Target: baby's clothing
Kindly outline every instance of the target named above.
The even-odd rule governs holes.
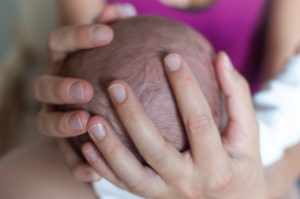
[[[260,130],[260,146],[262,161],[264,166],[271,165],[280,159],[286,149],[300,142],[300,124],[299,126],[300,119],[299,114],[300,116],[300,54],[288,61],[282,73],[276,78],[268,83],[263,90],[257,93],[254,97],[254,102],[256,115]]]
[[[284,70],[279,76],[271,81],[259,92],[254,97],[254,104],[260,132],[260,147],[262,162],[264,166],[268,166],[279,160],[283,155],[286,149],[300,142],[300,127],[299,123],[300,121],[299,117],[300,113],[300,55],[299,55],[292,58],[288,61]],[[97,195],[102,199],[142,199],[140,197],[120,189],[106,180],[105,179],[93,183],[93,187]]]

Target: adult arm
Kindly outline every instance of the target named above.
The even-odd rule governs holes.
[[[85,1],[79,0],[58,0],[58,3],[61,16],[61,23],[64,25],[77,25],[88,24],[90,23],[98,17],[102,11],[104,7],[105,1],[103,0],[83,0]]]
[[[283,66],[285,61],[294,54],[296,48],[299,47],[300,41],[300,27],[299,22],[300,14],[299,10],[300,6],[300,0],[271,0],[271,10],[268,23],[268,27],[267,31],[265,55],[263,62],[262,81],[267,81],[269,80],[281,72]]]

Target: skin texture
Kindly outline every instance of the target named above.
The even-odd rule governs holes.
[[[83,105],[63,106],[57,107],[59,111],[70,111],[79,109],[83,109],[95,115],[99,115],[108,119],[121,139],[133,152],[137,153],[119,120],[106,93],[109,82],[115,79],[121,79],[128,82],[132,87],[141,102],[146,112],[154,122],[165,139],[174,146],[177,150],[182,151],[188,148],[185,132],[167,79],[161,61],[163,57],[170,52],[175,52],[185,56],[205,94],[213,114],[215,122],[219,127],[220,115],[220,94],[213,65],[213,61],[214,54],[212,48],[204,38],[191,29],[178,23],[161,18],[151,17],[137,17],[121,21],[112,25],[115,35],[113,42],[105,47],[82,51],[71,55],[62,68],[60,75],[68,77],[82,78],[90,82],[96,90],[94,97],[90,103]],[[82,137],[80,141],[87,142],[86,138]],[[138,37],[133,35],[138,33]],[[77,145],[77,149],[81,146]]]
[[[272,38],[267,46],[264,65],[265,71],[263,80],[267,80],[269,77],[278,72],[278,67],[274,67],[275,64],[281,67],[281,63],[287,58],[282,55],[290,50],[284,50],[281,45],[290,44],[289,49],[293,49],[296,44],[291,41],[296,39],[289,34],[291,33],[298,37],[296,31],[286,31],[291,29],[282,28],[275,24],[280,24],[295,28],[299,26],[291,24],[291,22],[297,22],[295,14],[299,13],[296,8],[295,3],[299,0],[285,1],[276,0],[271,3],[288,5],[286,6],[273,6],[271,11],[272,15],[272,19],[275,23],[269,27],[268,38]],[[87,121],[83,116],[88,113],[77,112],[65,113],[54,112],[50,109],[44,109],[39,116],[38,122],[41,132],[45,135],[53,137],[71,137],[85,132]],[[50,75],[45,75],[36,79],[34,90],[37,99],[44,103],[57,104],[82,103],[82,101],[71,98],[66,98],[70,92],[69,87],[74,81],[67,78],[62,78]],[[53,33],[59,37],[51,37],[50,39],[53,44],[49,50],[51,53],[57,53],[58,47],[66,54],[70,53],[70,49],[77,43],[77,50],[88,48],[83,40],[90,40],[89,45],[92,49],[95,45],[102,46],[102,44],[94,40],[88,35],[83,34],[84,27],[78,28],[74,26],[69,28],[64,34],[55,34],[61,32],[61,28]],[[89,19],[88,23],[92,22],[91,18],[96,16],[90,16],[91,12],[90,8],[96,8],[99,2],[104,2],[100,0],[95,3],[88,1],[93,5],[83,7],[78,3],[68,0],[62,0],[63,4],[62,13],[66,13],[70,11],[69,6],[76,6],[82,11],[79,13],[75,11],[79,9],[70,10],[72,12],[63,16],[67,17],[62,21],[75,22],[79,24],[86,23],[85,18]],[[69,147],[66,142],[62,142],[63,148],[69,150],[62,150],[64,157],[78,180],[85,181],[91,181],[91,178],[83,178],[83,174],[92,169],[86,165],[82,163]],[[110,20],[120,19],[118,12],[115,8],[119,6],[111,6],[115,11],[106,12],[106,16],[111,17]],[[71,116],[78,116],[74,123],[82,125],[83,129],[79,131],[70,127]],[[49,68],[60,68],[60,64],[49,58]],[[282,179],[288,175],[282,175],[281,178],[275,179],[278,184],[283,183]],[[66,40],[69,34],[76,36],[70,42]],[[91,86],[83,88],[85,91],[92,92],[93,90]],[[295,147],[290,150],[295,151],[294,155],[300,152],[299,148]],[[55,85],[57,86],[46,87],[42,86],[44,81],[48,85]],[[273,33],[279,33],[283,29],[285,34],[277,34],[273,38]],[[289,4],[294,8],[292,13],[288,8]],[[288,158],[295,158],[287,153]],[[293,172],[298,173],[299,167]],[[276,170],[275,173],[281,172],[281,170]],[[275,19],[281,19],[283,15],[283,21]],[[68,23],[65,25],[72,25],[72,23]],[[75,80],[82,82],[79,78]],[[277,191],[271,188],[270,191]],[[110,14],[115,12],[115,16]],[[90,99],[85,99],[86,103]],[[290,172],[291,168],[286,170]],[[102,19],[97,21],[103,22]],[[289,42],[285,42],[287,38]],[[288,161],[284,163],[288,165]],[[277,187],[285,187],[281,185]],[[289,180],[288,184],[292,183]],[[285,13],[289,13],[287,16]],[[101,19],[103,14],[102,12]]]
[[[48,138],[38,139],[11,151],[0,159],[0,198],[3,199],[50,199],[54,198],[61,199],[97,199],[92,189],[88,184],[82,183],[76,180],[66,165],[60,151],[59,150],[55,141]]]
[[[61,22],[66,22],[65,26],[53,31],[49,37],[48,44],[49,57],[47,67],[48,73],[38,77],[34,80],[33,87],[34,95],[37,100],[43,103],[42,109],[37,118],[37,126],[42,134],[51,137],[73,137],[87,132],[86,126],[87,122],[90,117],[89,113],[82,110],[78,110],[69,112],[55,112],[50,104],[63,104],[86,103],[90,101],[93,96],[94,91],[92,86],[86,81],[74,78],[64,78],[57,75],[57,71],[59,71],[67,55],[78,50],[87,49],[104,46],[111,42],[113,35],[111,28],[102,24],[119,20],[134,16],[136,13],[130,4],[105,4],[100,16],[97,16],[96,25],[94,22],[95,13],[88,8],[95,8],[97,4],[93,4],[92,0],[88,2],[91,4],[83,7],[73,1],[67,0],[61,0]],[[92,168],[77,157],[75,153],[66,142],[61,141],[60,147],[64,157],[74,176],[81,181],[91,181],[101,178]],[[86,23],[86,19],[90,25],[81,25]],[[75,9],[69,9],[70,6],[75,6]],[[79,8],[83,12],[76,13]],[[80,89],[78,89],[73,85],[79,85]],[[87,173],[94,173],[91,175],[84,175]],[[99,34],[103,39],[99,39]],[[84,16],[80,15],[85,12]],[[93,178],[88,177],[93,175]],[[97,34],[94,33],[96,29]]]
[[[83,145],[84,155],[92,166],[107,179],[129,191],[148,198],[173,198],[184,199],[188,198],[223,199],[255,198],[260,199],[267,198],[265,179],[259,155],[258,130],[254,115],[249,87],[246,81],[233,67],[227,55],[221,52],[216,59],[216,71],[226,99],[226,105],[228,116],[228,123],[221,136],[213,120],[212,113],[206,100],[204,94],[186,61],[179,54],[170,54],[164,59],[167,75],[179,108],[190,145],[190,150],[180,153],[163,138],[153,122],[144,111],[141,104],[128,83],[120,80],[114,81],[110,84],[109,93],[120,118],[141,155],[145,158],[150,167],[142,165],[122,143],[107,120],[98,116],[91,117],[88,124],[89,132],[94,142]],[[121,92],[123,97],[119,98]]]
[[[183,154],[179,154],[178,150],[172,150],[172,146],[168,145],[155,128],[145,113],[129,85],[122,81],[113,81],[110,86],[109,92],[120,117],[123,122],[129,117],[123,117],[131,114],[133,121],[125,123],[135,144],[156,172],[141,165],[118,139],[108,122],[98,116],[92,117],[88,124],[90,130],[96,125],[102,124],[105,128],[107,134],[101,139],[93,139],[98,149],[106,156],[107,164],[94,156],[92,159],[88,158],[90,164],[104,174],[106,178],[111,180],[115,176],[116,184],[148,198],[175,198],[236,199],[247,198],[264,199],[268,198],[264,192],[265,185],[262,170],[259,159],[257,131],[252,109],[249,89],[245,80],[233,69],[225,55],[221,53],[216,59],[218,77],[226,98],[230,121],[221,140],[207,102],[198,84],[186,62],[179,55],[171,54],[165,58],[166,73],[176,97],[191,144],[191,150]],[[19,149],[5,156],[0,162],[0,198],[16,199],[20,198],[29,199],[54,197],[59,199],[78,198],[84,198],[91,199],[96,197],[88,186],[80,183],[71,176],[63,162],[61,155],[53,141],[40,140]],[[122,101],[116,100],[112,90],[117,85],[124,87],[126,96]],[[170,58],[180,60],[177,67],[170,67]],[[183,102],[197,99],[192,103],[187,104]],[[94,145],[86,145],[84,149],[88,149]],[[107,175],[110,171],[111,176]]]

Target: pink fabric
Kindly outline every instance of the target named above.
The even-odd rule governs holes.
[[[253,74],[253,71],[257,71],[254,67],[252,57],[253,49],[256,37],[260,27],[265,7],[266,1],[264,0],[253,0],[249,1],[241,0],[217,0],[207,8],[200,10],[181,10],[168,7],[160,3],[159,0],[110,0],[110,2],[115,2],[130,3],[134,5],[139,13],[140,14],[165,16],[187,24],[191,26],[206,36],[213,45],[217,51],[222,50],[226,51],[231,57],[237,69],[250,80],[253,80],[257,74]]]

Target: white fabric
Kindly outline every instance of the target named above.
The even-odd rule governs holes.
[[[269,82],[264,89],[254,96],[254,102],[256,114],[260,130],[260,140],[261,154],[263,165],[266,166],[273,164],[280,159],[287,148],[292,146],[300,141],[300,117],[300,56],[298,56],[293,58],[288,62],[284,71],[275,79]],[[97,182],[93,183],[94,190],[101,199],[143,199],[140,197],[132,194],[120,189],[106,180],[102,180]]]
[[[260,129],[260,140],[261,154],[263,165],[267,166],[272,164],[280,159],[286,149],[300,142],[300,99],[300,56],[296,56],[288,61],[284,70],[277,78],[269,82],[264,89],[254,96],[254,102],[256,115]]]
[[[101,180],[96,182],[95,182],[92,184],[95,192],[100,199],[142,199],[142,198],[136,195],[130,193],[126,191],[119,188],[113,184],[108,181],[104,179]]]

